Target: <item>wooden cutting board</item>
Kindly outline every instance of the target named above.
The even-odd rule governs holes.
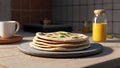
[[[14,35],[10,38],[0,38],[0,44],[3,44],[14,43],[22,40],[23,37],[20,35],[14,34],[16,35]]]
[[[17,47],[21,50],[19,51],[21,51],[26,54],[33,55],[34,56],[47,57],[61,58],[66,57],[66,58],[71,57],[80,57],[94,55],[99,53],[102,52],[103,48],[104,48],[101,44],[95,43],[90,43],[90,48],[83,50],[78,51],[64,52],[56,52],[48,51],[38,50],[31,47],[29,45],[30,42],[25,42],[27,43],[23,43]]]

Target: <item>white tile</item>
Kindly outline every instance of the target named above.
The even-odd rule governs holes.
[[[55,20],[57,15],[57,11],[56,8],[53,8],[52,11],[52,19]]]
[[[113,7],[115,9],[120,9],[120,3],[116,3],[118,4],[114,4]]]
[[[105,9],[112,9],[112,5],[110,4],[104,4],[103,7]]]
[[[95,0],[95,4],[101,4],[102,2],[102,0]]]
[[[103,0],[104,5],[106,3],[112,3],[112,0]],[[113,0],[113,1],[114,1],[115,0]]]
[[[73,22],[73,29],[72,27],[73,32],[80,32],[80,23]]]
[[[57,20],[61,20],[62,17],[61,8],[60,6],[58,9],[57,7],[56,13],[57,11],[56,16],[57,14],[56,19]]]
[[[72,5],[73,4],[73,0],[67,0],[67,5]]]
[[[82,11],[86,12],[88,10],[88,6],[80,6],[81,11]],[[86,11],[84,11],[85,9]]]
[[[94,16],[94,6],[88,6],[88,19],[92,21]]]
[[[61,5],[67,5],[68,1],[67,3],[67,0],[61,0]]]
[[[96,4],[95,9],[102,9],[103,8],[102,5],[97,5]]]
[[[95,9],[93,5],[88,5],[88,10],[93,11],[95,10],[93,9]]]
[[[94,0],[88,0],[88,5],[94,4]]]
[[[113,3],[120,3],[120,0],[113,0]]]
[[[93,11],[88,11],[88,20],[93,21],[93,19],[95,15],[94,15]]]
[[[63,7],[60,7],[58,12],[59,12],[58,16],[59,14],[59,20],[61,21],[63,18],[63,10],[64,12]]]
[[[120,34],[120,22],[117,22],[113,23],[113,32],[116,33]]]
[[[90,20],[90,25],[89,23],[90,27],[90,31],[92,31],[92,26],[93,22],[94,21]]]
[[[112,33],[112,22],[108,22],[107,25],[107,33]]]
[[[80,6],[74,6],[73,9],[73,21],[80,21]]]
[[[10,1],[11,0],[0,0],[0,20],[10,20],[11,18],[11,9],[10,4],[11,6]]]
[[[66,19],[67,14],[67,10],[66,7],[61,7],[61,18],[62,16],[61,20],[65,21]]]
[[[88,13],[87,6],[81,6],[80,9],[81,9],[80,14],[80,18],[82,21],[87,19],[88,15],[86,14]]]
[[[80,4],[80,0],[73,0],[73,5],[79,5]]]
[[[61,0],[54,0],[53,4],[54,2],[54,5],[61,5]]]
[[[114,15],[113,16],[113,21],[120,21],[120,10],[113,11]]]
[[[72,21],[73,15],[72,16],[73,12],[73,11],[72,7],[68,7],[67,10],[68,8],[67,12],[67,16],[68,14],[67,19],[68,21]]]
[[[112,21],[112,11],[110,10],[111,11],[107,10],[106,11],[106,16],[108,21]]]
[[[89,0],[80,0],[80,4],[87,4],[87,1]]]
[[[53,0],[52,3],[54,5],[58,4],[55,2],[58,0]]]

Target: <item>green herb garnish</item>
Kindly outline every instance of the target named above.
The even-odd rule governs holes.
[[[58,38],[56,37],[51,37],[54,38]]]
[[[58,34],[62,35],[67,36],[70,34],[68,32],[64,32],[63,34],[62,32]]]
[[[80,38],[76,36],[73,36],[75,37],[71,37],[74,38]]]
[[[61,35],[60,38],[65,38],[65,36],[63,35]]]
[[[49,34],[49,36],[53,35],[54,34]]]
[[[70,34],[70,32],[65,32],[68,34]]]

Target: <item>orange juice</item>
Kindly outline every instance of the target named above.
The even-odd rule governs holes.
[[[104,42],[106,39],[106,27],[107,23],[93,23],[92,28],[93,33],[92,31],[92,37],[93,41],[100,42]]]

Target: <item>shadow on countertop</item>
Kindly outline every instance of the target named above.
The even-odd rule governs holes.
[[[85,67],[83,68],[120,68],[120,58],[115,58],[117,59],[114,59],[100,63],[92,65]]]

